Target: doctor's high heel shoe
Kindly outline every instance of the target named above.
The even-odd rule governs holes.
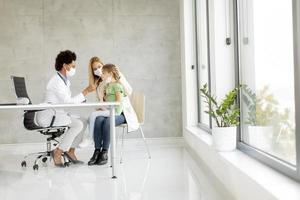
[[[84,164],[84,162],[76,159],[74,159],[66,152],[64,152],[64,154],[71,163],[76,164]]]
[[[56,163],[54,154],[54,150],[50,152],[50,154],[53,160],[55,166],[58,167],[63,168],[66,166],[62,163]]]

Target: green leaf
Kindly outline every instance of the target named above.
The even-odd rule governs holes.
[[[218,104],[215,96],[211,94],[208,88],[207,84],[206,84],[200,89],[201,95],[202,97],[206,99],[204,101],[208,106],[209,111],[205,111],[205,113],[209,114],[215,121],[218,127],[237,125],[239,124],[239,109],[236,105],[236,100],[239,90],[242,86],[242,85],[239,86],[230,91],[226,94],[224,99],[221,101],[220,105]]]

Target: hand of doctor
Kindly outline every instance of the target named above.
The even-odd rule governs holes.
[[[85,97],[88,93],[95,91],[96,89],[95,85],[89,85],[89,86],[85,88],[82,92],[82,93]]]

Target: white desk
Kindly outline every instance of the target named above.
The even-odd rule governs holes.
[[[110,113],[110,134],[111,142],[110,146],[111,156],[112,176],[112,178],[117,178],[115,168],[116,154],[115,147],[116,149],[115,132],[115,110],[114,108],[121,104],[118,102],[105,102],[101,103],[91,103],[71,104],[46,104],[32,105],[34,104],[28,105],[1,105],[0,103],[0,111],[3,110],[37,110],[41,109],[58,108],[74,108],[101,107],[109,107]]]

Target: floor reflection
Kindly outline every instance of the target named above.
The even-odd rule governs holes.
[[[124,151],[124,160],[123,164],[118,165],[118,179],[114,180],[110,178],[111,174],[111,170],[109,166],[93,166],[91,167],[86,165],[74,166],[64,169],[55,168],[50,162],[47,167],[40,167],[39,171],[33,171],[30,165],[27,169],[20,168],[20,163],[22,156],[12,152],[0,153],[1,164],[0,165],[0,200],[29,199],[70,199],[75,200],[79,199],[90,200],[96,199],[113,200],[220,200],[233,199],[226,191],[200,159],[195,159],[188,150],[182,147],[168,147],[155,145],[151,147],[152,159],[147,159],[142,148],[131,148]],[[79,157],[87,161],[92,153],[92,148],[79,150]],[[16,149],[25,147],[19,144]]]

